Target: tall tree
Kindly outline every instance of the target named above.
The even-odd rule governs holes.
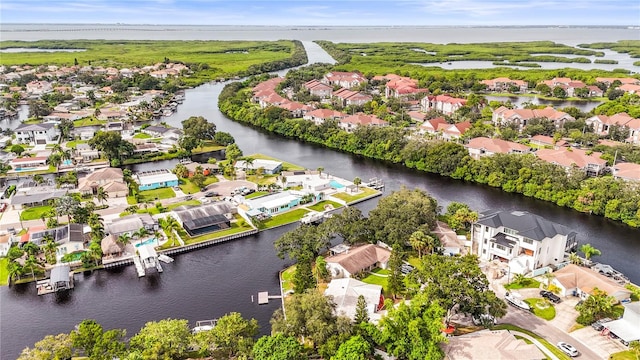
[[[369,316],[367,308],[367,304],[365,299],[363,295],[359,295],[357,301],[356,306],[356,310],[354,320],[355,324],[358,324],[365,323],[369,321]]]
[[[93,319],[86,319],[77,325],[75,330],[71,331],[70,336],[74,349],[80,354],[92,358],[95,345],[103,335],[103,327]]]
[[[96,200],[98,200],[101,204],[109,198],[109,196],[108,194],[102,186],[100,186],[99,188],[98,186],[95,196]]]
[[[240,149],[237,144],[233,143],[233,144],[228,145],[225,150],[225,156],[231,165],[237,160],[243,156],[243,152]]]
[[[277,333],[273,335],[261,337],[253,346],[253,358],[256,360],[302,360],[306,359],[302,345],[297,341],[295,337],[285,335],[281,333]]]
[[[45,336],[43,339],[35,343],[33,348],[25,348],[21,353],[17,360],[36,360],[51,359],[55,360],[62,359],[71,359],[72,355],[72,343],[69,334],[62,333],[55,336],[49,335]]]
[[[333,360],[364,360],[373,359],[373,355],[374,349],[372,345],[360,335],[355,335],[345,342],[341,344],[336,354],[330,358]]]
[[[211,331],[212,339],[215,346],[215,352],[218,352],[226,358],[231,359],[240,354],[249,355],[253,345],[253,337],[258,333],[258,323],[256,319],[247,320],[242,317],[240,313],[232,312],[218,319],[217,323]]]
[[[178,359],[182,358],[186,355],[192,340],[192,335],[187,320],[164,319],[156,322],[149,322],[134,336],[130,339],[130,347],[134,350],[139,350],[145,359]]]
[[[48,165],[53,166],[56,168],[56,173],[59,169],[60,164],[61,165],[63,160],[62,157],[61,153],[57,152],[55,152],[50,155],[49,156],[46,161]]]
[[[343,241],[349,244],[354,244],[364,242],[370,242],[374,241],[374,236],[373,232],[368,224],[368,219],[363,216],[361,210],[356,207],[346,207],[341,213],[333,215],[327,222],[323,223],[330,231],[342,237]]]
[[[302,293],[308,289],[313,289],[316,285],[316,281],[313,275],[312,270],[312,261],[309,254],[305,254],[298,258],[295,271],[293,275],[292,281],[294,285],[294,289],[295,293]]]
[[[213,140],[215,135],[216,130],[216,126],[212,123],[207,121],[208,120],[201,116],[192,116],[182,122],[183,127],[185,135],[192,137],[199,140]]]
[[[409,239],[409,244],[410,244],[412,248],[418,252],[418,257],[421,258],[422,256],[422,250],[424,250],[427,246],[429,242],[427,238],[429,236],[423,233],[425,232],[418,230],[411,234],[411,235]]]
[[[55,200],[54,205],[56,212],[58,216],[62,215],[66,215],[68,218],[68,223],[71,223],[71,217],[75,212],[80,205],[80,203],[77,199],[69,195],[65,195]]]
[[[603,318],[612,316],[613,305],[616,301],[615,297],[610,296],[604,291],[597,288],[594,288],[591,295],[581,304],[576,306],[576,311],[578,309],[579,315],[576,321],[581,324],[587,325]]]
[[[387,279],[387,287],[388,291],[393,295],[394,300],[398,294],[402,293],[404,289],[403,274],[401,270],[403,256],[401,252],[400,247],[396,247],[392,252],[388,264],[388,268],[390,273]]]
[[[278,256],[283,259],[287,254],[291,260],[298,260],[304,256],[309,256],[313,258],[318,255],[321,249],[327,248],[330,244],[331,234],[326,227],[321,226],[306,225],[302,225],[284,234],[278,239],[274,243]]]
[[[589,262],[592,256],[597,256],[601,255],[601,251],[592,246],[592,245],[588,243],[586,244],[585,244],[580,247],[580,251],[585,255],[585,259]]]
[[[359,185],[361,185],[362,181],[359,177],[355,177],[353,181],[354,185],[356,185],[356,191],[359,191]]]
[[[12,145],[9,151],[16,154],[19,158],[25,151],[25,148],[21,145],[19,144],[15,144],[13,145]]]

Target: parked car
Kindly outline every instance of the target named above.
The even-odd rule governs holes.
[[[406,264],[402,264],[400,270],[401,268],[401,272],[406,275],[407,274],[414,270],[414,267],[412,265]]]
[[[561,302],[562,301],[561,298],[552,292],[550,291],[542,290],[541,292],[540,290],[540,295],[544,298],[545,298],[556,304]]]
[[[591,324],[592,328],[593,328],[597,331],[600,331],[604,329],[604,324],[610,321],[612,321],[612,319],[608,318],[603,318]]]
[[[219,196],[219,193],[218,193],[214,191],[209,191],[204,194],[205,197],[212,197]]]
[[[577,349],[571,345],[567,343],[563,342],[558,342],[557,345],[558,348],[571,357],[575,357],[579,356],[579,353]]]
[[[0,212],[4,212],[6,210],[7,206],[7,204],[5,203],[0,203]]]

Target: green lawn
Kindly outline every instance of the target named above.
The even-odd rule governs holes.
[[[411,257],[407,259],[407,262],[409,262],[409,264],[416,268],[419,267],[421,260],[417,257]]]
[[[65,146],[68,148],[76,148],[78,144],[85,144],[89,142],[85,140],[72,140],[74,141],[70,141],[66,142]]]
[[[195,154],[209,152],[222,150],[226,148],[227,147],[219,145],[212,141],[203,141],[203,143],[198,147],[192,150],[192,153]]]
[[[554,345],[550,343],[546,340],[537,334],[525,329],[509,324],[498,324],[491,329],[496,330],[513,330],[521,332],[529,335],[537,340],[549,350],[557,357],[562,360],[570,360],[570,358],[564,353]]]
[[[539,317],[546,320],[552,320],[556,314],[555,307],[541,298],[531,298],[529,299],[525,299],[525,301],[531,308],[534,314]]]
[[[5,257],[1,258],[0,259],[0,286],[4,286],[8,284],[8,269],[9,259]]]
[[[198,187],[194,184],[188,179],[184,178],[180,178],[179,181],[181,190],[186,194],[192,194],[196,193],[200,191],[200,188]],[[206,177],[206,179],[204,183],[205,186],[218,182],[218,180],[216,176],[212,175]]]
[[[263,176],[255,175],[246,175],[246,180],[257,184],[263,186],[268,186],[268,185],[276,183],[277,179],[277,175],[261,175]]]
[[[200,201],[196,200],[187,200],[189,201],[185,201],[179,202],[165,206],[166,211],[164,212],[168,212],[172,210],[177,207],[185,205],[200,205]],[[137,211],[137,213],[148,213],[151,215],[155,215],[160,213],[160,211],[154,206],[156,205],[151,204],[145,209],[143,208]],[[122,213],[126,215],[129,213]]]
[[[300,170],[305,170],[305,168],[301,166],[287,162],[281,160],[270,156],[258,153],[257,154],[253,154],[246,156],[256,159],[261,159],[278,161],[283,163],[283,171]]]
[[[377,268],[370,272],[381,275],[390,275],[391,273],[391,271],[387,269],[386,269]]]
[[[307,209],[300,208],[278,215],[274,216],[263,222],[266,228],[276,227],[277,226],[295,222],[300,220],[308,211]]]
[[[159,188],[161,189],[148,190],[140,191],[141,202],[153,202],[157,200],[173,198],[177,195],[172,188]],[[135,196],[128,196],[126,201],[130,204],[137,204]]]
[[[46,214],[52,210],[52,207],[49,205],[45,205],[43,206],[33,207],[22,210],[20,216],[22,221],[33,220],[40,220],[42,214]]]
[[[376,190],[370,188],[364,187],[360,187],[360,191],[359,193],[355,195],[351,195],[343,192],[341,192],[331,195],[332,196],[336,198],[340,199],[348,203],[373,195],[380,192]]]
[[[270,194],[268,193],[270,192],[260,191],[256,191],[256,192],[249,194],[245,196],[245,199],[249,199],[258,197],[266,195]]]
[[[387,285],[387,277],[382,277],[371,274],[368,275],[360,281],[370,284],[379,285],[383,287],[383,292],[386,298],[388,296]]]
[[[144,133],[138,133],[134,135],[133,138],[138,139],[148,139],[152,138],[152,136],[148,134]]]
[[[294,264],[282,272],[282,280],[283,293],[287,293],[289,291],[293,291],[294,287],[292,280],[294,274],[296,269],[296,265]]]
[[[530,278],[526,278],[523,282],[518,284],[518,283],[513,282],[506,285],[505,284],[505,289],[509,290],[513,290],[525,288],[539,288],[540,286],[540,282],[534,279]]]
[[[636,360],[639,358],[635,356],[631,350],[625,350],[627,351],[623,351],[615,353],[609,356],[609,360]]]
[[[92,117],[88,117],[88,118],[79,119],[74,121],[74,127],[76,128],[88,126],[103,125],[107,123],[107,121],[103,120],[99,120]]]
[[[325,206],[328,205],[332,205],[334,209],[336,209],[342,207],[342,205],[332,201],[326,200],[324,201],[318,202],[317,204],[310,206],[308,206],[309,209],[314,210],[320,212],[325,211]]]

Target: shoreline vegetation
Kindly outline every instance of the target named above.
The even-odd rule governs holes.
[[[466,148],[460,143],[439,140],[407,139],[408,131],[400,127],[361,127],[350,133],[340,129],[336,121],[326,121],[321,125],[285,114],[270,107],[263,109],[251,102],[251,88],[267,77],[251,78],[243,83],[237,82],[226,85],[219,97],[219,109],[227,118],[257,127],[278,135],[324,146],[331,149],[386,162],[410,169],[437,174],[455,179],[496,187],[506,192],[518,194],[554,203],[560,206],[618,221],[632,227],[640,227],[640,194],[624,181],[607,176],[589,178],[576,171],[567,172],[563,167],[540,160],[533,155],[507,154],[497,154],[476,160],[471,158]]]
[[[2,52],[2,65],[8,66],[29,64],[33,66],[46,65],[73,66],[76,61],[78,65],[109,66],[120,68],[151,65],[168,60],[188,65],[194,73],[188,77],[181,77],[185,86],[196,86],[212,80],[219,80],[232,77],[242,77],[280,70],[305,64],[308,60],[304,47],[299,40],[261,41],[194,41],[154,40],[143,41],[123,40],[43,40],[39,41],[0,41],[0,49],[16,48],[67,49],[82,49],[86,51],[72,52]]]

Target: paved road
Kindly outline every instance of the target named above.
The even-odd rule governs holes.
[[[553,345],[560,341],[566,342],[574,346],[581,354],[580,359],[600,360],[603,359],[594,352],[590,350],[588,346],[547,322],[524,310],[517,309],[511,306],[510,305],[506,316],[499,321],[502,323],[509,323],[536,333]]]

